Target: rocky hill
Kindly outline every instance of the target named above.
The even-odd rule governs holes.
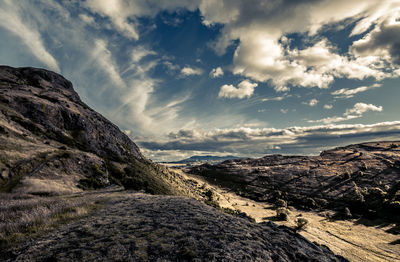
[[[182,195],[211,200],[212,193],[200,191],[206,187],[198,184],[144,158],[135,144],[112,123],[83,103],[68,80],[57,74],[43,69],[27,68],[16,68],[0,66],[0,261],[7,261],[273,261],[347,261],[340,256],[336,256],[326,247],[311,243],[287,227],[278,227],[272,223],[256,224],[246,219],[227,214],[194,199],[186,198]],[[110,185],[119,185],[136,191],[111,190],[104,191]],[[139,191],[160,195],[154,196],[138,192]],[[180,195],[173,197],[165,194]]]
[[[319,156],[292,156],[272,155],[256,159],[229,160],[217,165],[204,165],[189,169],[190,173],[203,176],[210,182],[230,189],[243,196],[259,201],[266,201],[274,203],[285,201],[290,205],[305,209],[333,209],[339,212],[346,211],[342,215],[351,216],[346,207],[354,214],[360,214],[375,218],[379,216],[386,216],[393,220],[399,221],[400,207],[400,142],[375,142],[352,145],[322,152]]]
[[[176,193],[169,184],[170,176],[167,180],[168,171],[164,168],[151,162],[143,157],[138,147],[119,128],[81,101],[70,82],[60,75],[46,70],[33,68],[16,68],[1,66],[0,71],[0,187],[0,192],[18,192],[41,194],[51,194],[70,193],[88,189],[102,188],[113,183],[123,185],[127,188],[142,189],[152,193]]]

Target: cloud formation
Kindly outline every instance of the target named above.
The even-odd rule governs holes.
[[[353,119],[362,117],[365,112],[372,111],[379,112],[383,111],[383,107],[382,106],[378,106],[371,104],[360,103],[356,103],[353,107],[354,108],[347,109],[343,115],[344,116],[339,116],[329,117],[317,120],[310,120],[307,122],[312,123],[323,123],[327,124],[336,122],[340,122]]]
[[[367,91],[368,90],[376,88],[381,86],[381,84],[372,84],[374,85],[366,86],[361,86],[357,88],[352,89],[344,88],[337,90],[331,93],[331,94],[335,96],[335,98],[350,98],[354,97],[355,94]]]
[[[336,78],[364,79],[370,77],[380,80],[389,77],[398,76],[400,72],[396,71],[392,65],[398,61],[397,56],[398,38],[390,36],[398,35],[399,21],[395,19],[400,8],[398,1],[357,0],[353,1],[338,0],[334,2],[326,0],[316,1],[293,1],[287,0],[264,3],[256,0],[240,1],[210,1],[200,3],[200,10],[204,18],[204,24],[209,25],[220,24],[224,25],[220,37],[213,43],[213,47],[218,54],[224,54],[227,47],[232,45],[237,38],[240,42],[235,51],[232,70],[234,74],[242,75],[260,82],[271,82],[276,91],[287,91],[294,86],[328,88]],[[372,25],[373,30],[361,40],[355,42],[348,54],[340,54],[333,45],[326,38],[318,41],[313,40],[314,35],[328,25],[344,22],[356,24],[352,35],[365,33]],[[302,34],[310,39],[307,47],[301,49],[291,47],[291,39],[286,36],[292,33],[298,33]]]
[[[18,2],[13,1],[9,0],[4,0],[0,5],[0,26],[1,26],[10,31],[17,36],[23,41],[27,48],[29,48],[34,56],[53,71],[60,72],[60,69],[58,63],[51,53],[45,46],[41,35],[36,27],[36,23],[32,21],[28,18],[21,15],[21,13],[23,6],[20,6]]]
[[[186,66],[182,68],[180,72],[180,76],[183,77],[191,76],[196,75],[201,75],[203,74],[203,70],[200,68],[194,68],[187,66]]]
[[[212,78],[216,78],[220,77],[224,75],[224,73],[221,67],[217,67],[217,68],[212,69],[210,73],[209,74],[210,77]]]
[[[175,132],[169,134],[169,141],[149,142],[140,142],[141,146],[153,152],[155,159],[164,160],[168,160],[167,156],[174,158],[176,153],[180,155],[203,152],[223,154],[230,154],[254,157],[273,153],[300,154],[318,154],[320,150],[327,149],[333,146],[345,145],[351,141],[360,141],[390,139],[395,139],[398,135],[400,131],[400,121],[385,122],[368,125],[359,124],[343,125],[327,125],[303,127],[290,127],[281,129],[271,128],[248,128],[216,129],[211,131],[207,131],[199,129],[183,130]]]
[[[317,106],[316,105],[320,102],[316,99],[311,99],[311,100],[307,102],[303,102],[303,104],[305,104],[311,107]]]
[[[225,85],[221,86],[220,91],[218,95],[219,98],[235,98],[242,99],[246,97],[248,98],[252,96],[254,92],[255,87],[259,86],[258,85],[257,83],[253,83],[248,80],[244,80],[238,84],[238,88],[232,85]]]

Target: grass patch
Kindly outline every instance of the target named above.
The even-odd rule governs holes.
[[[68,222],[72,219],[84,216],[93,210],[97,206],[94,202],[87,199],[79,198],[45,197],[41,197],[27,194],[7,193],[0,193],[0,254],[4,252],[13,245],[17,244],[26,239],[51,229],[62,223]]]

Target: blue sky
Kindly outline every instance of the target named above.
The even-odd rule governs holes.
[[[255,157],[273,153],[288,154],[316,154],[327,148],[366,141],[399,139],[400,129],[399,109],[400,87],[400,0],[338,0],[334,1],[246,0],[172,0],[166,1],[146,0],[95,0],[77,1],[23,0],[19,1],[1,0],[0,5],[0,63],[13,66],[32,66],[46,68],[62,74],[72,82],[83,101],[115,123],[139,145],[146,156],[157,161],[175,160],[195,155],[231,155]]]

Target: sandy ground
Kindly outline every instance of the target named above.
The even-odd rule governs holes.
[[[355,220],[339,221],[332,221],[317,213],[300,211],[290,207],[288,208],[291,210],[288,221],[274,221],[278,224],[294,227],[296,218],[300,216],[310,221],[305,230],[298,232],[303,236],[309,240],[328,246],[335,254],[341,255],[351,261],[369,261],[373,262],[386,261],[400,261],[400,244],[389,244],[392,242],[398,241],[400,237],[386,232],[385,231],[393,226],[379,227],[368,226],[357,224]],[[252,217],[258,222],[273,220],[276,213],[272,205],[267,203],[262,203],[238,196],[232,192],[207,184],[201,177],[186,174],[177,168],[173,170],[179,173],[188,179],[196,180],[201,185],[206,184],[216,192],[217,199],[221,207],[227,207],[245,212]]]

